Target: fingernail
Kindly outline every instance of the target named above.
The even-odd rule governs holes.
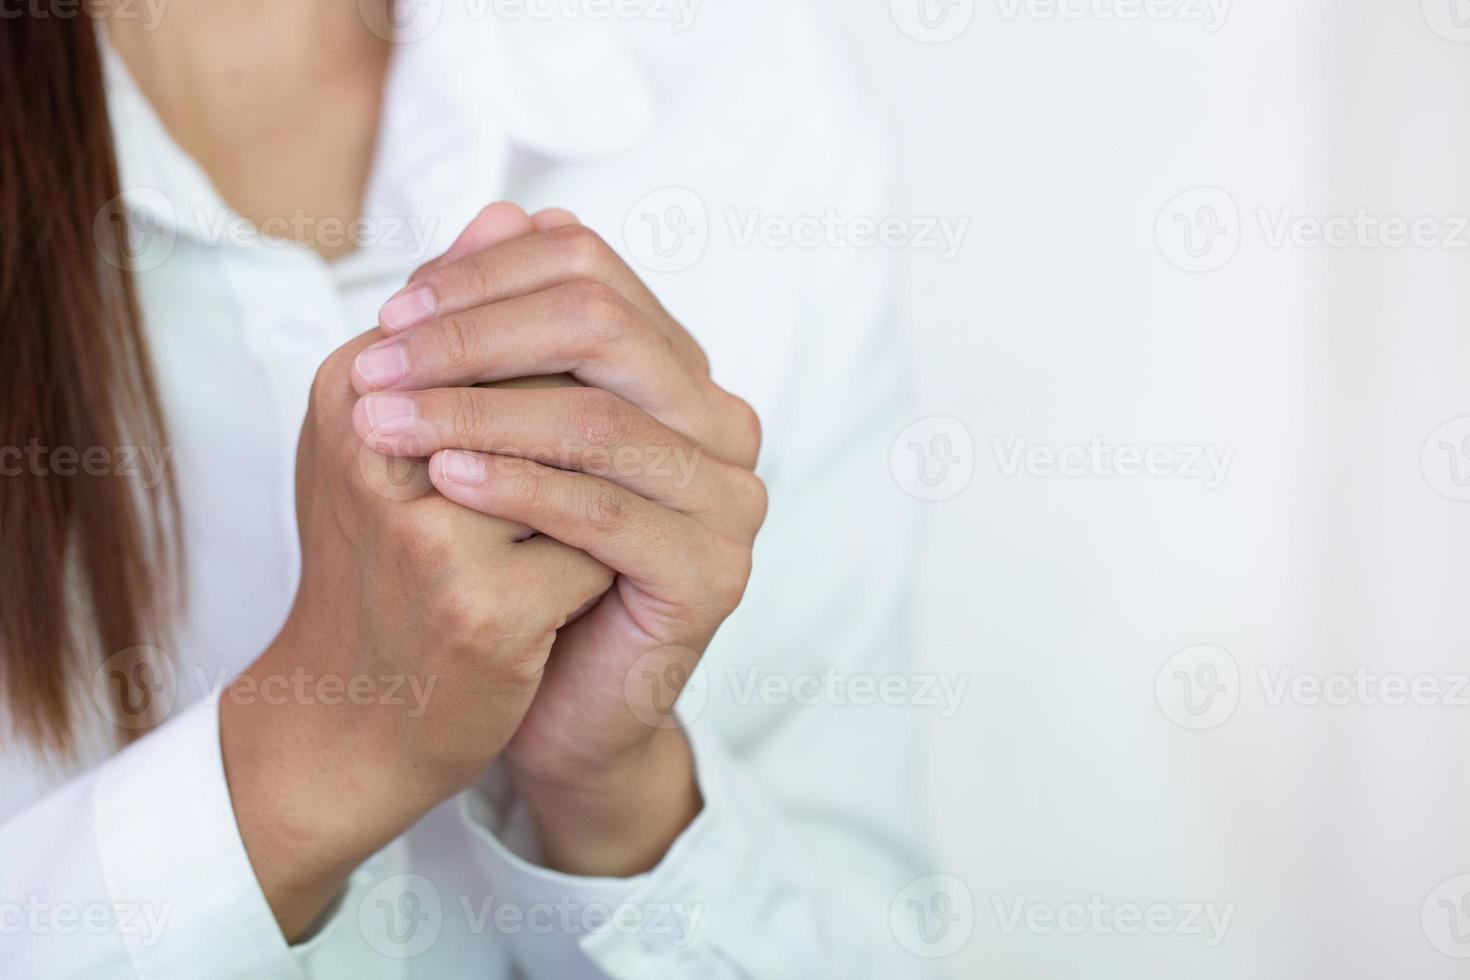
[[[390,333],[396,333],[425,322],[433,318],[436,306],[432,291],[426,285],[415,285],[404,289],[389,299],[380,310],[380,323],[383,329]]]
[[[454,450],[442,452],[440,456],[441,476],[449,483],[474,486],[484,482],[487,470],[485,459],[481,455]]]
[[[386,388],[398,383],[407,375],[408,365],[406,351],[403,345],[397,342],[384,345],[376,345],[365,350],[359,354],[355,362],[356,370],[365,383],[372,388]]]
[[[401,435],[407,432],[413,425],[416,415],[414,399],[410,396],[396,395],[368,395],[365,401],[365,407],[368,423],[374,435],[388,437]]]

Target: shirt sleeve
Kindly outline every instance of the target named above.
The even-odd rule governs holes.
[[[77,976],[113,980],[304,978],[256,880],[236,824],[220,752],[217,702],[203,701],[0,826],[0,959],[8,976]]]
[[[919,842],[918,720],[937,687],[919,683],[911,664],[911,601],[922,503],[904,493],[890,472],[890,446],[913,421],[908,350],[892,308],[891,251],[853,249],[813,264],[802,354],[778,418],[767,417],[767,431],[780,427],[779,452],[763,469],[773,500],[744,605],[725,625],[701,665],[705,694],[680,699],[705,807],[652,872],[626,881],[578,879],[539,868],[513,797],[467,811],[483,827],[489,877],[499,893],[520,902],[546,901],[554,894],[623,910],[623,927],[514,939],[512,953],[527,977],[730,978],[825,976],[925,976],[931,960],[895,932],[894,911],[906,886],[928,872]],[[843,205],[876,214],[876,197]]]

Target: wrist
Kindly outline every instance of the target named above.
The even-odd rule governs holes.
[[[647,742],[597,770],[573,778],[530,775],[510,764],[510,776],[531,812],[546,865],[556,870],[583,876],[626,877],[651,870],[703,808],[689,745],[682,730],[658,730]]]
[[[302,935],[341,890],[348,875],[367,858],[388,844],[437,801],[431,792],[394,776],[350,716],[309,699],[262,697],[266,680],[289,675],[292,664],[301,664],[300,649],[283,635],[220,695],[220,737],[226,777],[241,837],[259,883],[288,941]]]

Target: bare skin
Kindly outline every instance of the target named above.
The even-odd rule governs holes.
[[[232,210],[258,225],[294,232],[291,237],[330,260],[352,249],[335,231],[359,215],[371,166],[391,45],[367,28],[355,3],[284,0],[171,0],[155,29],[146,31],[142,19],[120,18],[107,21],[110,39],[175,141],[201,165]]]
[[[501,759],[531,810],[549,864],[568,873],[622,877],[651,869],[703,807],[684,733],[655,722],[624,681],[674,651],[686,675],[742,596],[767,501],[753,472],[761,431],[750,407],[712,382],[704,352],[605,243],[564,211],[530,214],[503,202],[483,211],[445,255],[421,269],[380,314],[380,325],[331,355],[317,374],[298,452],[297,495],[303,571],[296,602],[278,638],[247,670],[244,682],[264,683],[301,667],[323,678],[393,675],[436,679],[438,694],[419,718],[387,706],[221,700],[221,742],[239,830],[265,894],[287,939],[302,936],[356,866]],[[361,211],[388,56],[387,44],[363,26],[354,0],[326,3],[174,0],[156,32],[114,25],[113,40],[177,141],[200,162],[235,211],[258,222],[296,215],[347,222]],[[382,490],[389,457],[431,455],[416,496]],[[342,251],[306,233],[299,241],[330,259]],[[671,455],[689,467],[659,468]]]

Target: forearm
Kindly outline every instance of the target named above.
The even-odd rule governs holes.
[[[456,788],[419,770],[414,776],[392,770],[383,748],[353,733],[364,728],[343,717],[343,713],[309,698],[272,703],[261,697],[236,695],[244,684],[259,688],[265,678],[286,676],[294,659],[278,640],[223,696],[220,707],[221,745],[226,776],[240,834],[261,888],[287,940],[297,941],[340,892],[347,877],[360,864],[405,831],[428,809]]]

